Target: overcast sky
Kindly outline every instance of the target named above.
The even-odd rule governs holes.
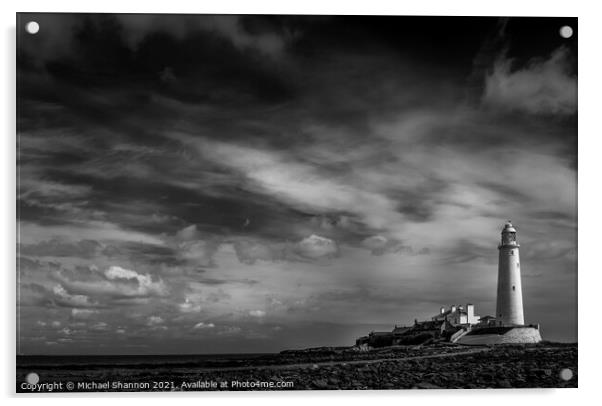
[[[18,30],[19,310],[21,354],[270,352],[299,347],[352,344],[358,335],[432,317],[442,305],[474,303],[478,315],[494,315],[497,277],[497,245],[503,223],[510,218],[518,230],[526,323],[541,323],[544,339],[575,341],[577,305],[577,174],[576,35],[566,40],[557,32],[564,23],[577,28],[575,19],[401,17],[78,15],[20,15]],[[33,19],[41,23],[38,35],[25,34],[22,25]]]

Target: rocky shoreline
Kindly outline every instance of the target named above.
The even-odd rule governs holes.
[[[259,370],[248,373],[231,372],[217,375],[212,374],[213,379],[273,381],[293,381],[295,390],[398,389],[495,388],[534,388],[557,387],[577,387],[577,346],[531,345],[520,346],[499,346],[465,354],[466,348],[454,348],[443,356],[427,355],[418,350],[426,358],[401,357],[397,360],[386,360],[361,364],[341,363],[330,365],[316,364],[295,369],[275,371],[269,369]],[[567,382],[561,378],[560,371],[566,368],[570,369],[573,375]],[[454,355],[454,350],[463,352]]]
[[[147,391],[222,390],[349,390],[372,389],[521,388],[572,387],[578,386],[577,363],[577,344],[540,343],[520,345],[503,345],[492,347],[471,347],[456,345],[441,345],[389,348],[361,352],[346,348],[326,348],[283,352],[259,357],[252,360],[231,360],[222,363],[209,361],[203,365],[153,368],[120,368],[108,370],[69,371],[57,372],[54,378],[61,381],[68,379],[77,383],[84,375],[87,382],[125,381],[130,383],[165,382],[162,386],[109,388],[91,386],[78,391],[139,390]],[[572,377],[567,380],[560,377],[563,369],[570,369]],[[22,377],[17,376],[17,382],[23,382]],[[17,392],[27,392],[18,388]]]

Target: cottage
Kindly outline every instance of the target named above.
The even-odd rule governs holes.
[[[474,304],[466,304],[466,307],[459,305],[451,305],[449,309],[444,308],[446,307],[441,307],[439,313],[432,317],[432,321],[438,321],[445,320],[455,326],[460,325],[474,325],[479,323],[479,316],[475,315]]]

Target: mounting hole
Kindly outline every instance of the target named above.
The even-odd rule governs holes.
[[[39,376],[38,374],[34,372],[30,372],[26,377],[26,381],[28,384],[35,385],[39,382]]]
[[[568,368],[565,368],[560,371],[560,378],[565,381],[568,381],[572,379],[573,375],[573,374],[572,370]]]
[[[39,24],[35,21],[30,21],[25,25],[25,29],[28,33],[33,35],[38,33],[40,28]]]
[[[573,36],[573,31],[572,27],[568,26],[562,26],[559,31],[561,37],[567,39]]]

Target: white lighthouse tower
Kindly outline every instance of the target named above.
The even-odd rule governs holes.
[[[509,326],[524,325],[524,319],[521,280],[519,252],[519,246],[516,236],[516,231],[510,220],[504,226],[501,235],[501,242],[498,247],[499,253],[498,281],[497,294],[496,319],[498,325]]]
[[[488,322],[481,323],[457,338],[455,342],[468,345],[484,345],[530,343],[537,343],[542,341],[539,329],[539,324],[533,325],[524,325],[524,320],[519,253],[519,246],[516,236],[516,230],[509,220],[504,226],[501,233],[501,242],[498,247],[499,251],[498,283],[497,292],[497,301],[495,326]]]

